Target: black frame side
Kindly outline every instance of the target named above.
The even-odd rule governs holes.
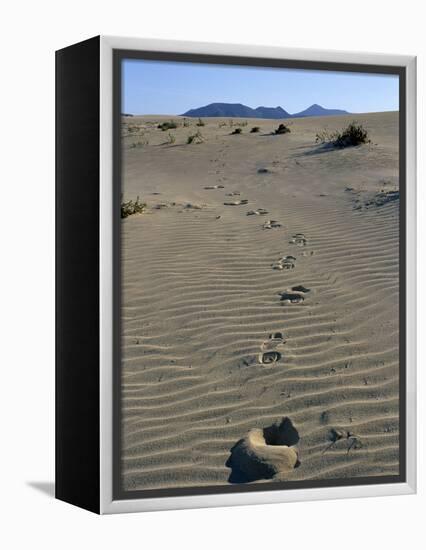
[[[56,498],[97,513],[100,513],[99,360],[99,169],[100,95],[100,37],[95,37],[56,52],[56,350],[55,387],[56,391],[55,410],[56,431],[55,494]]]
[[[113,247],[114,293],[113,314],[114,318],[113,411],[113,500],[155,498],[177,496],[237,493],[329,487],[400,483],[406,482],[406,430],[406,239],[406,128],[407,108],[406,85],[406,68],[398,65],[392,66],[336,62],[331,62],[284,59],[258,58],[219,55],[115,49],[113,53],[113,179],[113,208],[114,230]],[[399,238],[399,320],[400,324],[399,355],[400,364],[399,379],[399,475],[394,475],[279,482],[272,482],[259,484],[200,486],[124,491],[121,482],[121,393],[120,389],[121,375],[121,337],[120,314],[121,270],[120,200],[122,167],[120,134],[122,105],[121,63],[123,59],[135,59],[265,67],[287,68],[384,74],[399,76],[399,179],[400,201]]]

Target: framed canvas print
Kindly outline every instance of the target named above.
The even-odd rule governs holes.
[[[98,513],[107,513],[409,493],[415,492],[415,57],[103,37],[96,37],[56,52],[56,104],[57,128],[56,273],[57,328],[56,363],[56,497]]]

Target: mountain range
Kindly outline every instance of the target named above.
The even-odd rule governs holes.
[[[290,118],[300,118],[314,116],[325,116],[349,114],[348,111],[337,109],[327,109],[317,104],[312,105],[306,109],[300,112],[291,114],[279,106],[275,107],[268,107],[260,106],[254,109],[239,103],[234,104],[230,103],[212,103],[208,105],[187,111],[181,116],[194,117],[224,117],[247,118],[281,119]]]

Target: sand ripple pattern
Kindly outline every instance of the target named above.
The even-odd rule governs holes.
[[[372,129],[373,145],[318,154],[313,151],[315,132],[310,120],[295,120],[285,142],[268,135],[269,121],[255,121],[262,126],[262,133],[232,136],[214,120],[203,127],[204,143],[186,147],[185,128],[176,131],[180,146],[153,146],[125,151],[125,192],[151,201],[148,213],[127,218],[122,224],[123,284],[122,305],[122,485],[127,490],[234,484],[227,462],[234,444],[246,436],[289,417],[300,435],[297,450],[301,466],[276,475],[280,480],[302,480],[394,475],[399,474],[399,218],[399,199],[375,208],[355,210],[348,188],[373,188],[383,178],[398,178],[397,134],[398,118],[394,112],[357,117]],[[267,217],[248,212],[265,213],[281,227],[263,229]],[[153,125],[152,139],[165,140]],[[342,127],[338,116],[327,122]],[[251,483],[270,483],[262,478]],[[155,201],[166,205],[155,209]],[[239,196],[227,196],[238,189]],[[267,175],[257,172],[267,167]]]
[[[258,224],[249,224],[240,232],[231,218],[213,222],[216,210],[207,208],[192,216],[164,211],[131,219],[123,227],[123,357],[122,380],[123,412],[123,484],[126,490],[228,483],[230,471],[225,465],[233,444],[253,428],[261,428],[287,414],[302,435],[299,445],[302,465],[290,473],[287,479],[313,479],[398,473],[398,301],[397,208],[390,203],[377,212],[328,211],[304,217],[302,200],[298,208],[298,229],[310,238],[303,248],[316,254],[303,256],[297,253],[297,268],[283,272],[269,269],[278,253],[287,251],[289,237],[260,231]],[[325,452],[329,427],[353,430],[362,439],[363,447],[347,452],[346,446],[337,444]],[[284,332],[286,340],[279,361],[259,362],[259,351],[268,333]],[[311,289],[302,302],[283,307],[277,292],[302,284]],[[284,205],[281,217],[291,218]]]

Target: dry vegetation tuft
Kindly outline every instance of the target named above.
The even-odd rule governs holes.
[[[187,144],[191,144],[193,143],[197,144],[202,143],[204,142],[204,138],[200,131],[198,130],[195,134],[189,135],[187,139]]]
[[[121,217],[122,219],[126,218],[131,215],[143,212],[146,208],[146,203],[140,202],[139,195],[135,201],[131,200],[124,202],[121,198]]]
[[[290,133],[290,128],[286,125],[282,123],[278,125],[280,126],[273,132],[277,135],[283,134]]]
[[[372,142],[371,141],[368,136],[368,131],[360,124],[353,120],[347,127],[340,131],[329,132],[328,130],[324,129],[316,134],[316,143],[329,144],[335,147],[343,148]]]

